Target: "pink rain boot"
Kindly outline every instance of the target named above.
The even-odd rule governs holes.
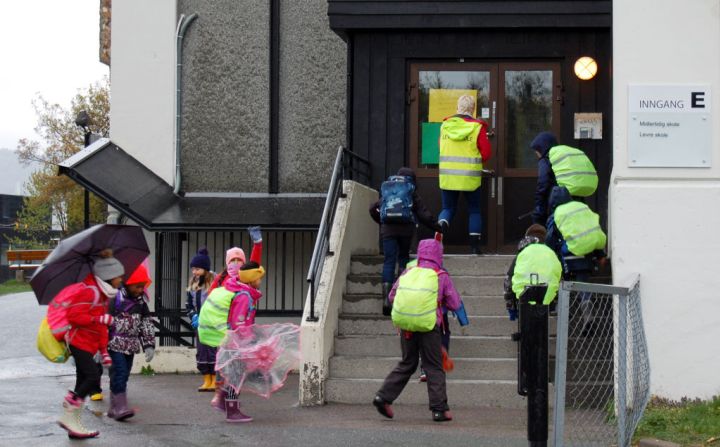
[[[126,393],[111,393],[111,407],[107,414],[107,416],[118,421],[122,421],[129,418],[134,416],[135,412],[131,409],[127,407],[127,398]]]
[[[67,431],[70,438],[79,439],[84,439],[97,437],[100,433],[97,431],[91,431],[84,427],[81,421],[81,414],[84,403],[84,400],[76,396],[73,392],[69,392],[63,402],[63,414],[57,422],[61,427]]]
[[[238,400],[225,399],[226,409],[226,422],[235,423],[239,423],[252,422],[253,418],[244,414],[240,410],[240,404]]]
[[[226,412],[226,401],[227,393],[224,389],[222,385],[216,386],[214,398],[210,402],[212,408],[220,412]]]

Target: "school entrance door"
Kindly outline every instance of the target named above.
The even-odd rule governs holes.
[[[456,114],[456,101],[459,96],[466,94],[476,97],[477,108],[476,116],[486,121],[493,154],[491,159],[484,163],[484,168],[493,171],[495,175],[484,177],[481,185],[483,226],[481,242],[483,253],[512,253],[531,221],[529,214],[533,207],[537,172],[536,155],[528,148],[532,138],[541,131],[549,130],[560,136],[560,112],[562,84],[560,78],[560,64],[552,62],[493,63],[479,62],[453,62],[449,63],[414,63],[410,65],[410,82],[408,88],[409,118],[409,160],[417,175],[419,192],[439,206],[438,165],[438,143],[439,131],[443,118]],[[450,226],[450,233],[445,239],[447,250],[453,252],[467,252],[468,231],[466,202],[461,198],[458,211]]]

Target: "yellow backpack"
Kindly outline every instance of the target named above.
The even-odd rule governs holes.
[[[65,363],[71,355],[66,343],[57,340],[53,334],[49,326],[46,318],[44,318],[41,323],[37,335],[37,346],[38,350],[45,358],[54,363]]]

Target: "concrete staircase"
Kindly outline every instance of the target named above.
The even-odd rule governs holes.
[[[519,408],[525,405],[524,399],[517,394],[517,378],[516,345],[509,336],[517,328],[516,323],[508,320],[502,296],[502,280],[513,257],[492,255],[482,256],[446,255],[444,262],[465,304],[471,323],[462,329],[451,316],[450,321],[452,334],[450,352],[455,362],[455,370],[448,374],[448,397],[451,407],[492,406],[510,408]],[[326,384],[326,398],[327,402],[369,404],[383,380],[400,358],[400,346],[399,339],[389,317],[382,316],[381,275],[382,256],[354,256],[352,261],[334,346],[334,355],[330,360],[330,376]],[[412,378],[397,403],[427,404],[427,387]]]

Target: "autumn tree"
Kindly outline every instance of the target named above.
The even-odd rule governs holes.
[[[85,110],[89,116],[89,130],[102,136],[107,136],[109,132],[109,85],[107,79],[80,90],[71,101],[70,108],[65,108],[58,104],[51,104],[39,94],[33,102],[38,121],[35,131],[39,139],[22,139],[18,142],[17,151],[20,161],[26,163],[38,162],[40,166],[31,176],[26,186],[29,195],[24,200],[24,206],[18,215],[17,236],[10,241],[14,246],[41,246],[48,243],[52,225],[59,229],[61,238],[73,234],[83,229],[84,215],[84,189],[68,177],[58,175],[58,165],[84,147],[84,131],[74,123],[79,111]],[[105,222],[107,215],[107,205],[99,198],[90,194],[90,224]]]

